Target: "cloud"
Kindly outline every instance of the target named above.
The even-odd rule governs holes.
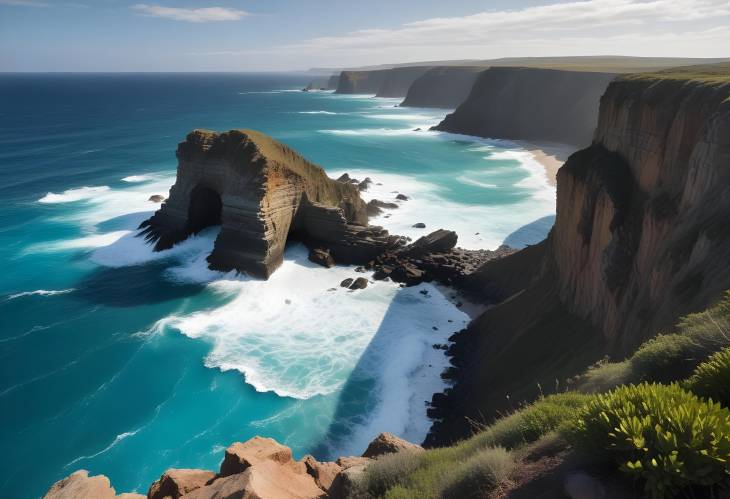
[[[144,15],[169,19],[179,21],[198,23],[224,21],[238,21],[249,14],[245,11],[221,7],[187,8],[166,7],[158,5],[137,4],[130,7],[134,10]]]
[[[40,2],[33,0],[0,0],[0,5],[17,6],[40,7],[46,7],[49,5],[44,2]]]

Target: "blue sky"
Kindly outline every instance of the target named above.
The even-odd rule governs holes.
[[[221,71],[298,70],[313,67],[341,67],[385,63],[448,59],[485,59],[498,57],[611,54],[657,56],[730,57],[730,0],[514,0],[510,1],[426,0],[370,0],[366,1],[332,0],[148,0],[144,2],[117,0],[0,0],[0,71]]]

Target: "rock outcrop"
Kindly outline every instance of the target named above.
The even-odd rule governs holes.
[[[329,249],[333,258],[339,263],[362,263],[397,245],[400,240],[378,227],[367,227],[367,209],[355,185],[331,180],[320,167],[311,163],[286,146],[258,132],[250,130],[233,130],[223,133],[195,129],[178,147],[177,156],[179,161],[176,181],[162,207],[141,226],[147,239],[155,243],[155,251],[164,250],[212,225],[222,225],[208,260],[211,268],[224,271],[235,270],[266,279],[281,264],[287,239],[292,236],[312,245]]]
[[[371,457],[402,451],[415,452],[423,448],[385,432],[372,441],[362,457],[341,457],[335,462],[319,462],[309,454],[300,461],[293,460],[291,449],[269,438],[255,437],[245,442],[237,442],[228,447],[218,473],[210,471],[193,469],[169,469],[150,486],[147,499],[219,499],[230,498],[253,499],[301,499],[346,498],[353,489],[353,485],[372,461]],[[46,494],[45,499],[145,499],[141,494],[116,494],[107,477],[102,475],[89,477],[87,471],[80,470],[54,484]]]
[[[590,144],[597,122],[600,96],[604,93],[608,84],[616,75],[612,73],[509,67],[493,67],[479,74],[468,97],[434,129],[448,132],[492,138],[533,140],[561,143],[584,147]]]
[[[434,397],[431,414],[440,418],[428,438],[428,444],[445,443],[470,432],[465,418],[493,417],[499,411],[539,395],[541,386],[544,393],[607,354],[621,359],[644,340],[673,326],[679,316],[705,309],[730,286],[730,230],[727,224],[730,214],[730,78],[695,78],[681,74],[626,76],[611,83],[601,100],[601,110],[593,145],[572,155],[557,175],[557,215],[555,225],[546,241],[486,265],[468,277],[466,286],[493,302],[502,302],[473,321],[466,330],[455,335],[449,351],[457,373],[457,385],[445,394]]]
[[[447,66],[432,68],[415,80],[411,85],[404,100],[400,105],[404,107],[425,107],[454,109],[462,103],[468,96],[479,74],[484,71],[486,67],[470,66]]]

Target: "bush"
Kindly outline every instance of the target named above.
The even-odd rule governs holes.
[[[369,495],[375,497],[382,497],[390,489],[395,487],[418,468],[423,452],[406,451],[402,451],[397,453],[383,455],[367,467],[360,484],[361,488]]]
[[[589,451],[603,453],[618,462],[622,471],[634,477],[645,479],[645,491],[654,498],[671,496],[680,490],[693,485],[713,486],[730,478],[730,411],[717,404],[702,400],[676,384],[662,385],[642,383],[618,388],[604,395],[596,395],[580,412],[573,426],[567,431],[567,435],[577,446]]]
[[[499,420],[462,444],[466,448],[471,449],[500,446],[509,449],[513,449],[523,444],[533,442],[558,428],[564,423],[573,419],[577,410],[583,406],[591,398],[587,395],[573,392],[568,392],[548,396],[542,398],[510,415]]]
[[[701,364],[695,369],[694,374],[685,382],[685,387],[701,397],[708,398],[719,402],[727,407],[730,403],[730,348],[726,348],[714,354],[705,362]]]
[[[515,465],[512,455],[505,449],[500,447],[482,450],[457,468],[454,473],[446,482],[439,497],[458,499],[477,499],[485,497],[503,480],[509,475]]]

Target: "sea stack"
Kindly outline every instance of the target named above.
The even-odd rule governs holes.
[[[355,185],[330,179],[322,168],[308,161],[288,147],[261,133],[251,130],[233,130],[223,133],[195,129],[179,145],[177,151],[178,165],[177,178],[168,198],[159,210],[140,226],[147,239],[154,242],[156,251],[164,250],[210,226],[221,225],[221,230],[208,261],[212,269],[225,271],[234,270],[267,279],[281,263],[287,239],[292,235],[305,242],[329,249],[337,262],[359,264],[396,245],[398,240],[379,227],[367,227],[367,208]]]

